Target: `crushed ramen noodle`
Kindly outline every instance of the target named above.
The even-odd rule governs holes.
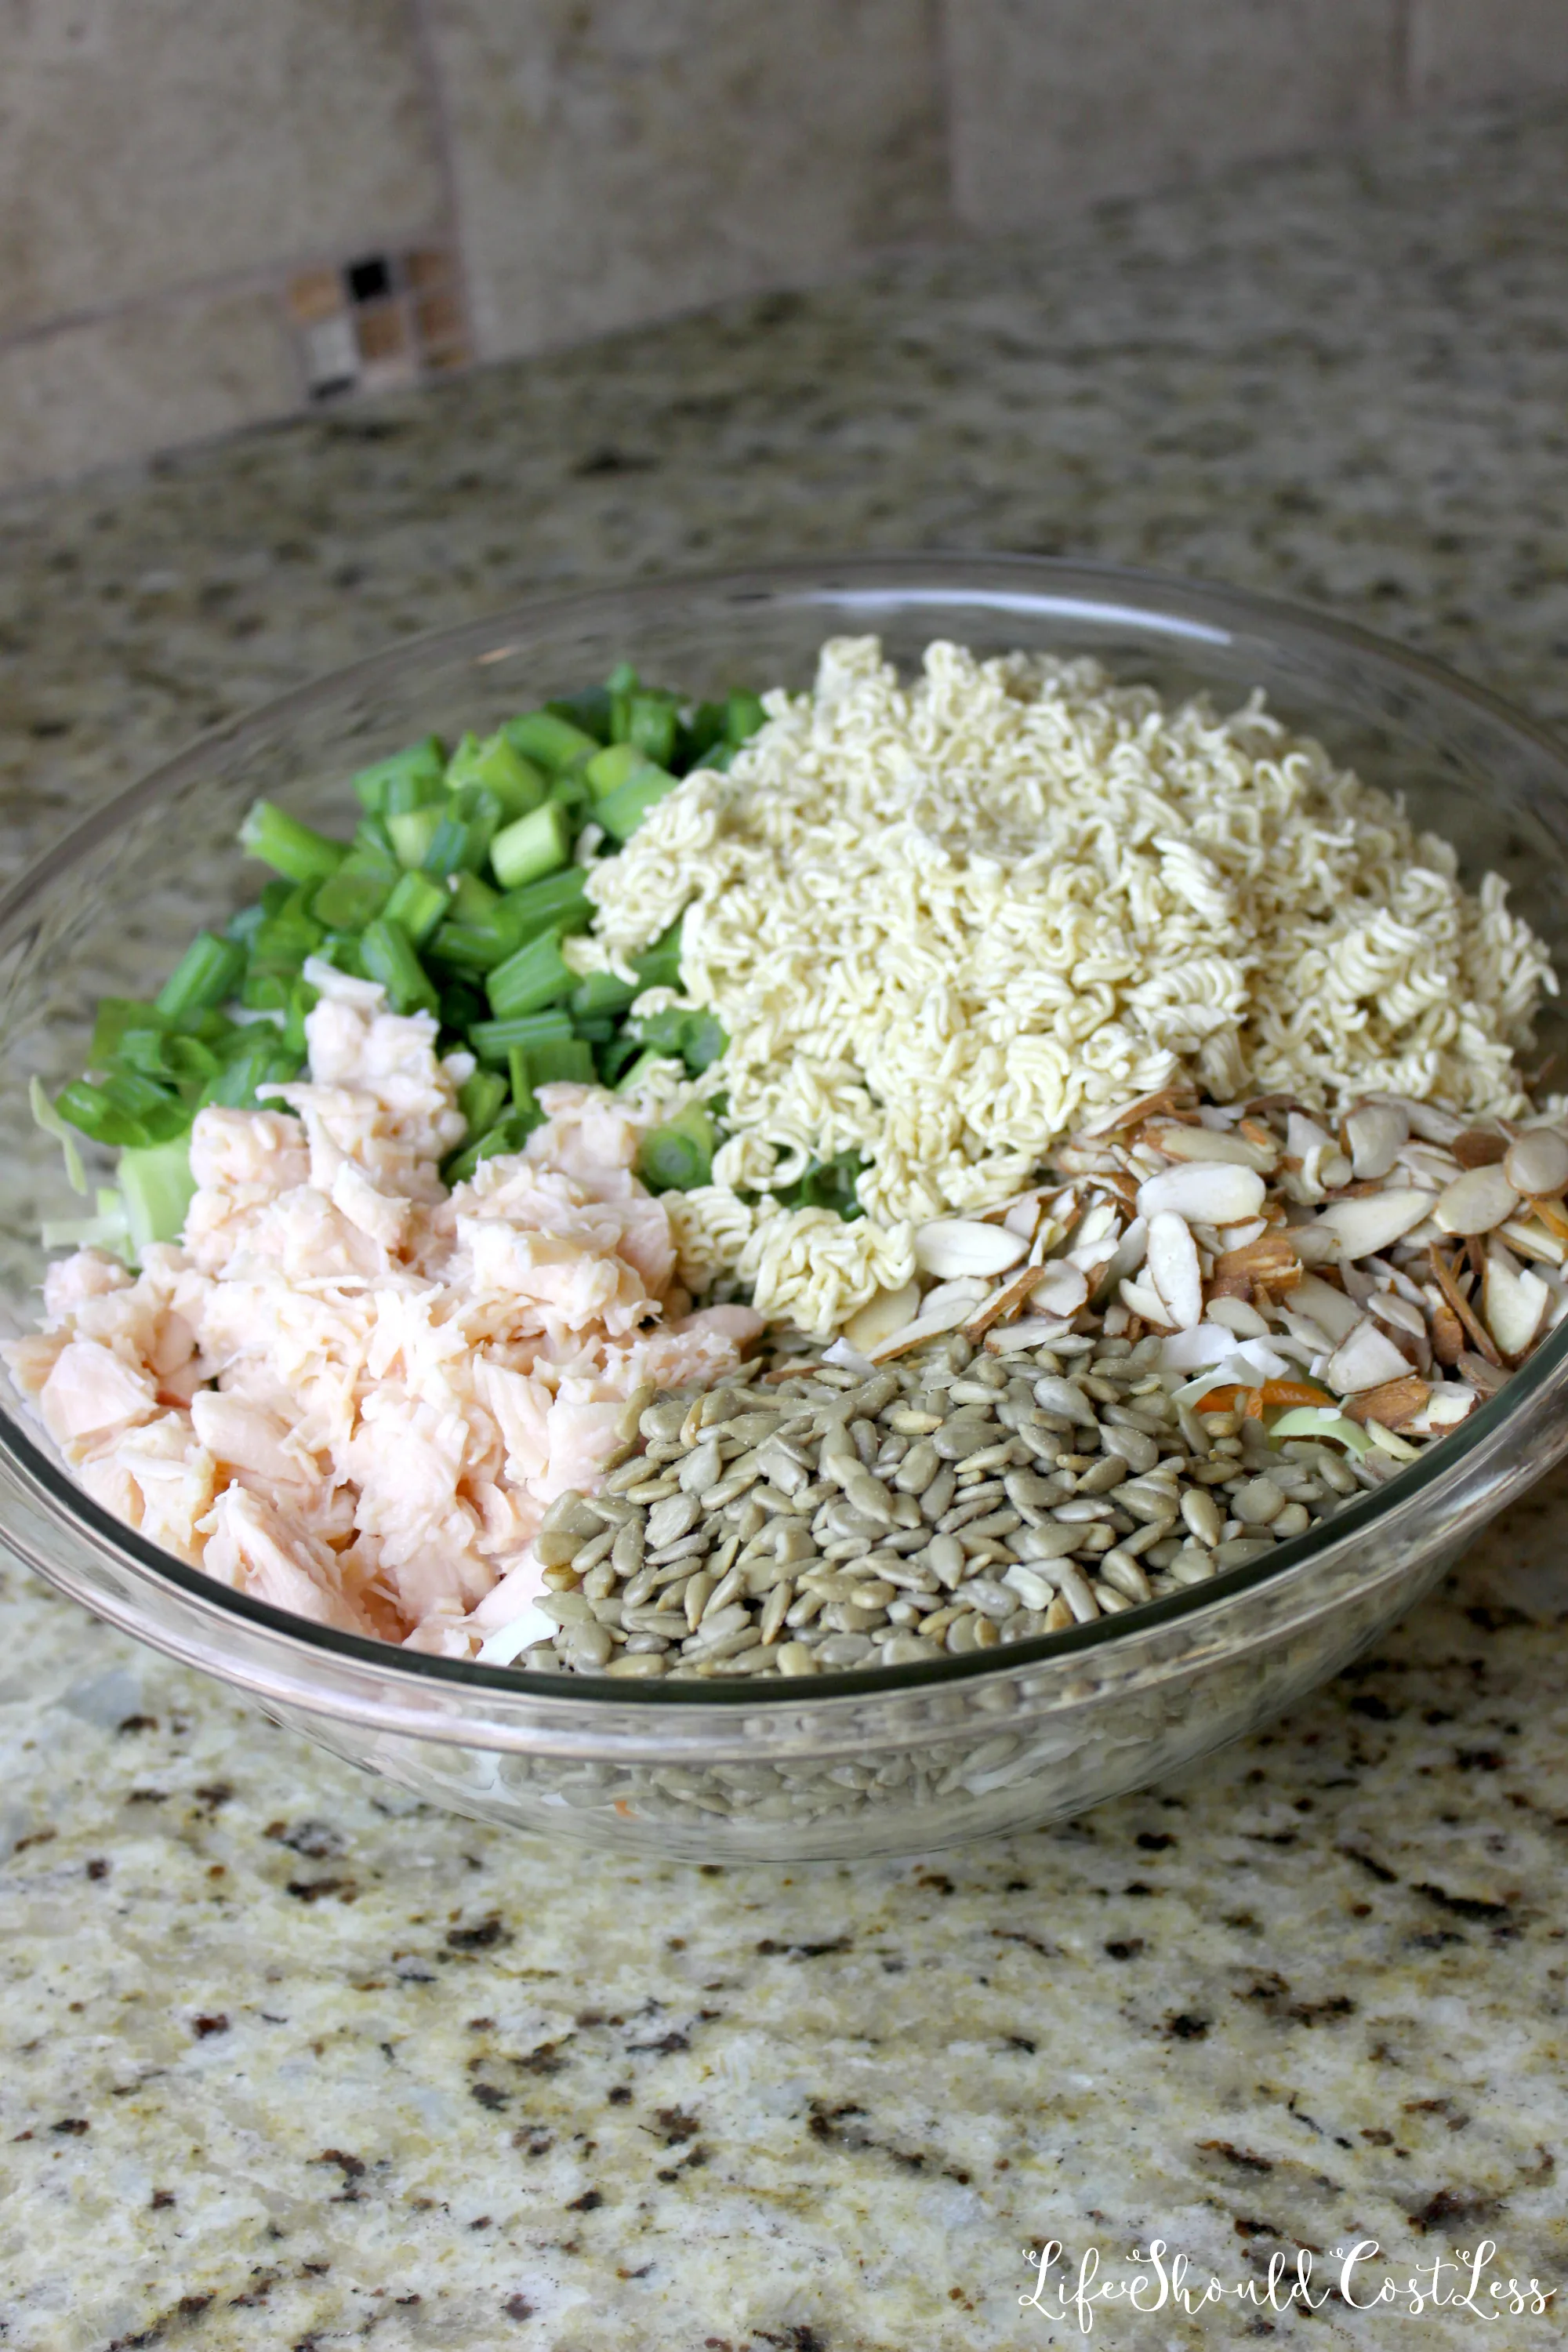
[[[730,1044],[696,1091],[723,1097],[724,1144],[710,1185],[668,1203],[684,1273],[745,1282],[761,1314],[825,1332],[912,1271],[912,1229],[923,1219],[994,1205],[1025,1184],[1053,1138],[1185,1075],[1219,1100],[1287,1089],[1317,1108],[1382,1090],[1503,1116],[1527,1108],[1513,1059],[1552,971],[1496,876],[1464,890],[1449,845],[1413,830],[1398,806],[1269,714],[1258,695],[1225,718],[1202,698],[1169,708],[1150,687],[1116,685],[1096,663],[1016,654],[988,660],[939,641],[908,686],[868,637],[828,642],[809,693],[767,695],[768,721],[722,774],[698,771],[653,809],[622,854],[592,868],[595,932],[567,950],[579,968],[619,967],[684,915],[680,1002],[713,1011]],[[845,1151],[861,1156],[864,1221],[783,1207],[770,1193]]]

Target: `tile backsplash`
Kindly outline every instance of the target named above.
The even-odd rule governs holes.
[[[1075,207],[1366,132],[1412,108],[1521,96],[1568,84],[1568,0],[0,0],[0,488],[66,474],[426,377],[478,359],[556,348],[744,291],[810,282],[898,249],[1009,230],[1047,236]]]

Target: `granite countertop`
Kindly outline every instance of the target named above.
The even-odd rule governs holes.
[[[1379,2239],[1397,2276],[1486,2237],[1520,2277],[1563,2280],[1564,1696],[1566,1478],[1500,1522],[1435,1599],[1283,1725],[1079,1823],[919,1862],[718,1871],[574,1853],[438,1815],[331,1760],[7,1568],[3,1570],[0,2345],[24,2352],[348,2345],[645,2352],[956,2352],[1079,2340],[1036,2308],[1023,2250],[1054,2238],[1117,2269],[1154,2234],[1226,2282],[1263,2275],[1270,2251]],[[32,857],[71,814],[213,719],[396,635],[557,583],[816,549],[979,546],[1096,554],[1304,597],[1431,648],[1550,718],[1568,717],[1568,527],[1563,512],[1568,117],[1418,127],[1356,153],[1253,172],[1175,198],[1112,207],[1049,238],[937,256],[807,297],[778,298],[11,503],[0,519],[0,777],[9,866]],[[1100,2311],[1098,2340],[1138,2352],[1239,2342],[1470,2344],[1473,2312],[1359,2315],[1331,2301],[1320,2315]],[[1489,2331],[1521,2347],[1558,2340],[1554,2321],[1523,2314]]]

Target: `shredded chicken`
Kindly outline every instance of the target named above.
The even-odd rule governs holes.
[[[380,988],[311,965],[322,995],[306,1022],[310,1081],[276,1088],[285,1110],[203,1109],[192,1131],[193,1199],[182,1245],[150,1248],[139,1274],[89,1249],[48,1269],[43,1329],[3,1349],[14,1381],[86,1489],[108,1510],[220,1581],[325,1624],[449,1655],[472,1655],[489,1626],[470,1614],[504,1580],[514,1609],[542,1585],[532,1543],[549,1504],[568,1489],[592,1487],[640,1391],[725,1378],[762,1325],[747,1307],[690,1309],[666,1210],[632,1173],[643,1121],[615,1097],[588,1086],[545,1087],[546,1121],[520,1154],[491,1159],[448,1194],[438,1166],[465,1132],[455,1094],[473,1066],[462,1054],[437,1060],[434,1018],[389,1013]]]

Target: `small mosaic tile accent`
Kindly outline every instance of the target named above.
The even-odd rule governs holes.
[[[444,247],[429,247],[406,251],[363,254],[335,267],[318,268],[294,276],[287,288],[287,307],[310,398],[318,404],[357,393],[392,389],[464,364],[472,355],[454,258]]]

